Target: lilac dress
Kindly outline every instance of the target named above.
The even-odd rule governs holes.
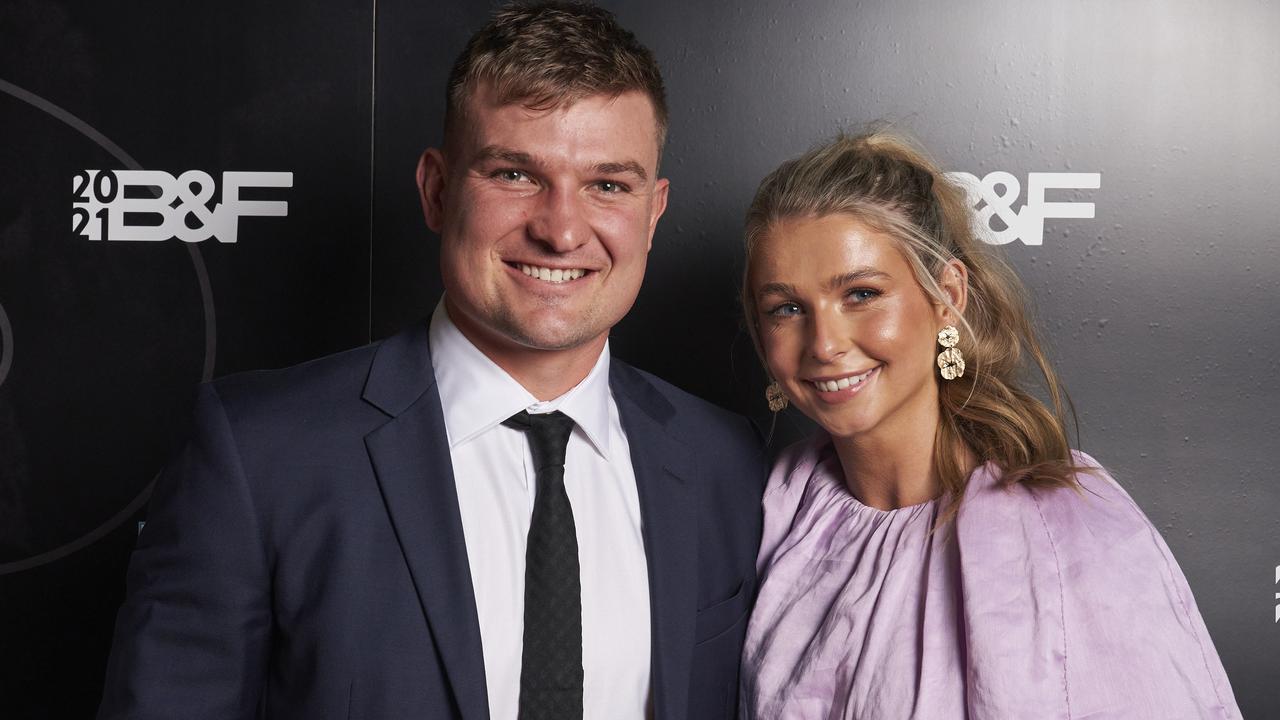
[[[744,645],[741,705],[745,719],[996,720],[1239,718],[1239,712],[1228,681],[1185,580],[1162,538],[1126,493],[1102,469],[1078,477],[1085,492],[1000,487],[998,472],[991,464],[974,470],[952,532],[930,532],[941,505],[935,501],[885,512],[865,506],[849,493],[829,438],[822,434],[783,452],[764,495],[765,527],[759,559],[761,586]],[[1098,467],[1090,457],[1077,453],[1077,464]]]

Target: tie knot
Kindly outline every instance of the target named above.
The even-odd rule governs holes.
[[[526,411],[522,411],[504,421],[504,425],[524,432],[528,438],[535,464],[539,470],[548,466],[564,466],[567,443],[575,423],[572,419],[558,411],[542,414],[531,414]]]

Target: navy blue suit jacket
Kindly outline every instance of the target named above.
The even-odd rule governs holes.
[[[192,439],[159,479],[129,570],[127,597],[118,617],[99,718],[234,719],[259,717],[319,720],[326,718],[488,718],[488,708],[479,629],[445,428],[424,323],[384,341],[285,370],[242,374],[201,386]],[[745,419],[716,408],[615,359],[609,380],[629,442],[639,495],[651,598],[653,705],[658,720],[718,720],[734,713],[740,649],[756,587],[754,565],[761,529],[760,500],[766,469],[759,438]]]

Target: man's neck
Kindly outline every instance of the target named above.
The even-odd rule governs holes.
[[[445,309],[454,325],[470,343],[515,380],[539,401],[549,401],[561,396],[582,382],[596,365],[608,339],[607,332],[576,347],[550,350],[526,347],[473,323],[462,313],[451,311],[446,299]]]

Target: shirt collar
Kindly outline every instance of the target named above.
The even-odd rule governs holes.
[[[593,368],[579,384],[553,400],[540,402],[513,378],[472,344],[453,323],[442,299],[437,305],[431,317],[429,336],[431,360],[440,395],[447,435],[451,448],[467,442],[522,410],[535,414],[559,410],[572,419],[598,453],[608,462],[610,446],[609,375],[610,353],[607,341]]]

